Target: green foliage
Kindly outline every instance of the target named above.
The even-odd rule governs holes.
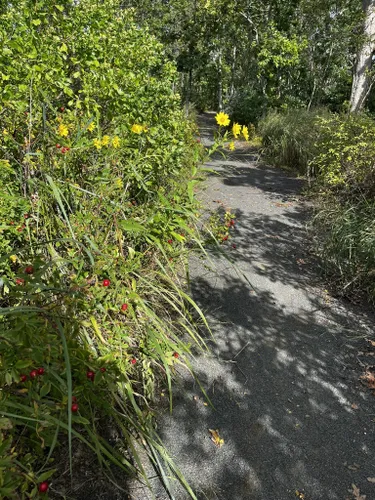
[[[194,317],[207,324],[199,308],[184,291],[183,274],[189,248],[201,245],[196,223],[194,189],[199,177],[197,165],[202,156],[202,148],[196,141],[193,127],[184,117],[173,89],[177,77],[175,66],[166,59],[160,42],[134,23],[129,12],[122,9],[120,0],[101,2],[89,0],[60,2],[17,0],[1,7],[0,16],[0,116],[0,209],[2,238],[0,244],[0,376],[1,446],[0,497],[29,499],[38,495],[38,485],[53,475],[59,464],[53,461],[67,434],[71,456],[76,440],[85,443],[95,454],[108,475],[112,463],[131,474],[144,473],[132,442],[140,437],[150,453],[163,457],[168,473],[176,475],[193,498],[193,493],[166,453],[154,431],[152,404],[157,381],[168,385],[170,394],[176,365],[183,363],[190,371],[188,356],[192,345],[206,348],[197,331]],[[96,423],[102,417],[117,426],[123,439],[116,449],[108,443]]]
[[[335,288],[343,294],[351,294],[361,292],[365,292],[370,301],[375,302],[375,206],[373,201],[360,200],[343,203],[334,198],[321,202],[321,207],[314,221],[314,230],[317,235],[317,245],[318,253],[322,257],[326,271],[335,282]]]
[[[305,175],[309,173],[309,163],[314,158],[316,150],[316,143],[319,132],[316,124],[318,116],[326,113],[322,110],[316,110],[312,112],[302,109],[291,109],[283,113],[275,111],[271,112],[260,122],[259,127],[260,133],[262,137],[263,150],[268,160],[273,164],[291,169]]]
[[[243,124],[257,124],[258,122],[265,113],[267,108],[267,99],[256,91],[254,88],[245,88],[242,90],[237,92],[229,102],[228,107],[230,114],[234,121]]]
[[[319,129],[319,139],[317,155],[314,160],[314,165],[322,182],[331,188],[340,188],[345,196],[356,197],[361,194],[366,198],[372,197],[375,193],[375,168],[373,162],[375,151],[375,122],[369,115],[333,115],[329,117],[321,117],[317,122]]]

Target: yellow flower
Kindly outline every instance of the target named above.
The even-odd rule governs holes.
[[[7,129],[4,129],[3,132],[4,137],[5,136],[9,135],[9,131],[8,133]]]
[[[69,130],[66,124],[61,123],[58,128],[58,134],[62,137],[67,137],[69,133]]]
[[[143,126],[138,124],[134,124],[131,129],[132,132],[136,134],[141,134],[143,130]]]
[[[236,123],[234,123],[232,128],[233,134],[235,138],[238,138],[239,134],[240,136],[241,130],[241,125],[240,125]]]
[[[99,138],[95,138],[93,141],[94,145],[98,151],[99,150],[102,148],[102,142]]]
[[[120,145],[120,140],[118,136],[115,136],[112,141],[112,145],[114,148],[118,148]]]
[[[115,186],[120,189],[124,188],[123,187],[123,180],[121,178],[117,178],[115,181]]]
[[[88,126],[87,129],[88,130],[91,132],[94,130],[96,125],[95,124],[93,120]]]
[[[12,255],[8,258],[14,263],[16,263],[18,259],[16,255]]]
[[[107,146],[110,142],[110,137],[107,135],[103,136],[103,137],[101,142],[103,146]]]
[[[230,124],[230,120],[228,115],[226,113],[220,112],[215,117],[216,120],[218,125],[221,126],[227,126]]]
[[[228,145],[228,147],[230,151],[234,151],[235,149],[235,145],[233,141]]]
[[[242,133],[246,141],[249,141],[249,133],[248,128],[247,126],[243,126],[242,129]]]

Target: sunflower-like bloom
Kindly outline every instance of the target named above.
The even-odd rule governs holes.
[[[216,121],[219,126],[227,126],[230,124],[230,120],[228,115],[226,113],[220,112],[215,117]]]

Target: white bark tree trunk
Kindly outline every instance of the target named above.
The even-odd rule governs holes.
[[[365,40],[363,45],[360,49],[357,58],[356,70],[353,79],[352,89],[350,101],[350,112],[359,112],[363,107],[372,85],[370,72],[372,65],[372,59],[375,48],[375,0],[363,0],[362,2],[365,15],[364,32]]]

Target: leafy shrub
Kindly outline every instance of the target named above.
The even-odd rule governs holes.
[[[291,109],[285,112],[272,111],[260,122],[259,127],[260,133],[262,137],[263,151],[268,161],[276,165],[285,167],[303,174],[309,174],[309,163],[315,157],[316,151],[316,143],[319,133],[317,122],[318,117],[325,114],[325,110],[308,111],[304,109]]]
[[[374,163],[375,149],[375,121],[367,115],[333,115],[326,117],[321,117],[316,121],[319,128],[319,138],[317,152],[313,163],[319,175],[320,181],[329,188],[339,190],[346,193],[346,196],[355,197],[362,195],[366,197],[372,197],[375,193],[375,167]]]
[[[228,104],[228,111],[235,122],[242,124],[249,125],[251,124],[256,125],[266,110],[267,103],[265,97],[256,92],[253,88],[239,90],[236,93]]]
[[[0,349],[1,412],[0,429],[1,453],[0,496],[8,498],[32,498],[57,469],[54,460],[58,446],[68,437],[70,455],[78,439],[98,455],[99,462],[109,473],[111,462],[131,474],[143,470],[132,441],[141,435],[151,456],[160,455],[194,498],[194,495],[167,455],[153,429],[151,404],[158,379],[171,386],[177,363],[190,368],[187,356],[193,344],[204,348],[193,317],[205,322],[204,316],[185,291],[178,271],[184,268],[188,249],[199,244],[195,215],[194,186],[198,179],[196,166],[203,153],[194,136],[194,130],[179,108],[179,97],[172,92],[177,70],[164,56],[162,46],[144,30],[139,29],[118,0],[99,2],[66,0],[62,2],[16,0],[3,6],[0,15],[1,58],[0,195],[1,232],[4,237],[0,243],[0,327],[2,334]],[[116,424],[124,441],[116,447],[111,446],[95,424],[100,416]]]

